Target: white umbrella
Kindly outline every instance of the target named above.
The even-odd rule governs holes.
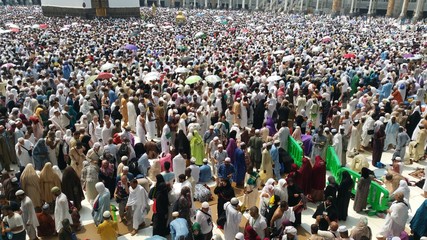
[[[133,22],[132,25],[134,26],[139,25],[139,22]]]
[[[25,25],[23,28],[25,29],[30,28],[31,28],[31,25]]]
[[[272,53],[274,54],[282,54],[286,52],[285,50],[277,50]]]
[[[423,37],[427,37],[427,33],[426,33],[421,36]]]
[[[148,73],[148,74],[144,76],[144,82],[146,82],[146,83],[151,81],[158,80],[160,77],[160,73],[158,72],[152,72]]]
[[[259,30],[261,30],[265,27],[261,26],[258,26],[254,29]]]
[[[75,26],[79,25],[78,24],[77,22],[74,22],[70,25]]]
[[[0,29],[0,34],[10,33],[12,31],[10,30],[6,30]]]
[[[15,28],[19,29],[19,26],[17,24],[9,23],[5,25],[10,28]]]
[[[34,19],[36,17],[32,16],[28,16],[27,19]]]
[[[238,40],[245,40],[245,37],[240,36],[235,38]]]
[[[294,59],[295,59],[294,55],[286,55],[288,56],[284,56],[282,59],[282,62],[288,62],[293,60]]]
[[[312,49],[313,52],[320,52],[322,49],[322,47],[318,46],[314,46]]]
[[[270,82],[275,82],[281,80],[282,78],[283,77],[279,76],[275,75],[277,76],[271,76],[267,78],[267,81]]]
[[[390,38],[386,38],[388,39],[384,39],[384,42],[388,44],[396,42],[392,39]]]
[[[85,24],[82,26],[89,28],[93,27],[89,24]]]
[[[290,35],[289,35],[285,37],[285,39],[290,40],[294,39],[294,37]]]
[[[157,25],[151,24],[147,24],[146,27],[148,28],[152,28],[156,26]]]
[[[211,83],[214,84],[218,82],[221,82],[222,80],[219,76],[215,75],[210,75],[206,77],[205,76],[205,80],[206,80]]]
[[[175,69],[175,73],[186,73],[190,72],[190,70],[184,67],[177,67],[179,68]]]
[[[65,27],[60,29],[61,33],[63,31],[68,31],[70,29]]]
[[[39,24],[35,24],[31,26],[31,28],[36,29],[40,28],[40,25]]]
[[[174,27],[170,25],[166,25],[166,26],[161,27],[164,29],[171,29]]]
[[[423,58],[423,55],[419,54],[415,54],[414,56],[409,58],[409,60],[418,60]]]
[[[100,69],[102,71],[109,70],[115,67],[115,65],[111,63],[106,63],[102,65]]]
[[[195,38],[200,38],[204,36],[206,34],[203,32],[198,32],[195,34]]]

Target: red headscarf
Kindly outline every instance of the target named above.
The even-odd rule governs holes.
[[[312,183],[312,166],[310,160],[304,156],[301,167],[299,168],[295,177],[295,182],[300,189],[302,189],[303,193],[307,195],[311,193]]]
[[[253,228],[249,225],[247,226],[246,226],[244,235],[244,239],[247,240],[261,240],[261,239]]]
[[[320,156],[316,156],[315,161],[315,163],[312,169],[312,188],[316,190],[322,190],[325,188],[326,182],[326,167],[325,162]]]

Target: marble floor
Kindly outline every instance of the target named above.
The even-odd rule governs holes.
[[[368,217],[369,224],[375,237],[378,234],[384,222],[384,219],[377,216],[369,216],[366,214],[359,214],[353,211],[353,201],[351,200],[349,208],[347,221],[338,223],[341,225],[345,225],[350,229],[357,224],[358,219],[363,215]],[[410,187],[411,191],[410,203],[412,210],[410,213],[411,217],[424,200],[421,189],[415,186],[414,187]],[[315,221],[311,217],[315,210],[317,204],[309,203],[307,210],[303,212],[302,223],[302,227],[309,232],[310,230],[310,225]],[[138,234],[134,236],[127,234],[119,237],[120,240],[130,239],[145,239],[152,235],[152,227],[148,227],[143,229],[139,230]],[[92,224],[93,222],[91,215],[90,205],[86,200],[82,203],[84,207],[80,213],[83,225]],[[403,175],[413,181],[419,181],[408,174],[416,170],[416,168],[424,167],[427,165],[424,161],[420,163],[415,163],[411,165],[405,165],[403,171]],[[391,158],[393,151],[389,150],[388,152],[384,152],[382,156],[382,162],[385,164],[391,164]],[[371,169],[375,171],[377,175],[383,174],[384,170],[371,167]],[[369,152],[360,153],[367,157],[369,162],[371,157]],[[214,233],[222,235],[222,231],[215,227]],[[92,236],[91,240],[99,239],[99,236]],[[246,222],[245,216],[242,220],[243,224]],[[209,185],[214,186],[214,182]]]

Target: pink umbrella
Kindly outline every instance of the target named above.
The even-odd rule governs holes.
[[[98,79],[109,79],[113,77],[114,77],[114,75],[110,73],[106,72],[101,72],[98,76],[97,80]]]
[[[46,24],[40,24],[39,27],[41,29],[45,29],[49,26]]]
[[[15,67],[16,65],[12,63],[8,63],[4,64],[0,67],[3,68],[7,68],[8,69],[12,67]]]
[[[17,28],[11,28],[10,31],[16,33],[20,32],[21,31]]]

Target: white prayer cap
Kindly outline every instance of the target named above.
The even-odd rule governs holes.
[[[331,133],[337,133],[337,130],[333,128],[331,131]]]
[[[128,166],[124,166],[122,170],[124,171],[128,171],[129,169],[129,167]]]
[[[49,209],[50,205],[47,203],[45,203],[42,207],[42,209],[46,210]]]
[[[395,160],[397,161],[401,161],[401,157],[396,157]]]
[[[224,161],[227,162],[231,162],[231,160],[228,156],[227,159],[226,157]]]
[[[127,161],[128,159],[128,157],[126,156],[122,156],[121,159],[121,161]]]
[[[214,141],[218,141],[219,139],[216,135],[213,139]]]
[[[235,240],[244,240],[244,234],[240,232],[238,232],[235,236]]]
[[[172,217],[179,217],[179,212],[176,211],[172,213]]]
[[[323,130],[326,132],[330,131],[331,130],[327,127]]]
[[[194,157],[193,156],[190,160],[191,163],[195,163],[196,162],[196,158]]]
[[[295,236],[297,233],[297,229],[295,227],[291,226],[287,226],[284,231],[285,234],[291,234]]]
[[[338,228],[338,232],[342,233],[343,232],[347,232],[348,230],[346,226],[341,226]]]
[[[25,192],[24,191],[20,189],[21,190],[16,191],[15,196],[19,196],[25,194]]]
[[[423,236],[419,239],[422,240],[427,240],[427,237],[425,236]]]
[[[206,208],[204,209],[209,208],[209,203],[207,202],[203,202],[201,206],[203,207],[201,208]]]
[[[259,134],[260,132],[259,128],[258,130],[257,128],[255,131],[255,134]]]
[[[223,146],[224,145],[220,144],[219,143],[218,148],[222,148]]]
[[[236,205],[239,204],[239,200],[237,198],[233,197],[230,201],[230,202],[232,205]]]
[[[14,176],[11,180],[11,182],[17,182],[19,180],[15,177]]]
[[[103,216],[105,218],[110,218],[111,216],[111,215],[110,211],[104,211]]]
[[[203,163],[208,163],[208,159],[206,158],[204,158],[203,161]]]
[[[210,124],[209,129],[213,129],[212,130],[215,128],[213,127],[215,126],[211,125]]]
[[[397,236],[395,236],[391,239],[394,240],[401,240],[401,238]]]

